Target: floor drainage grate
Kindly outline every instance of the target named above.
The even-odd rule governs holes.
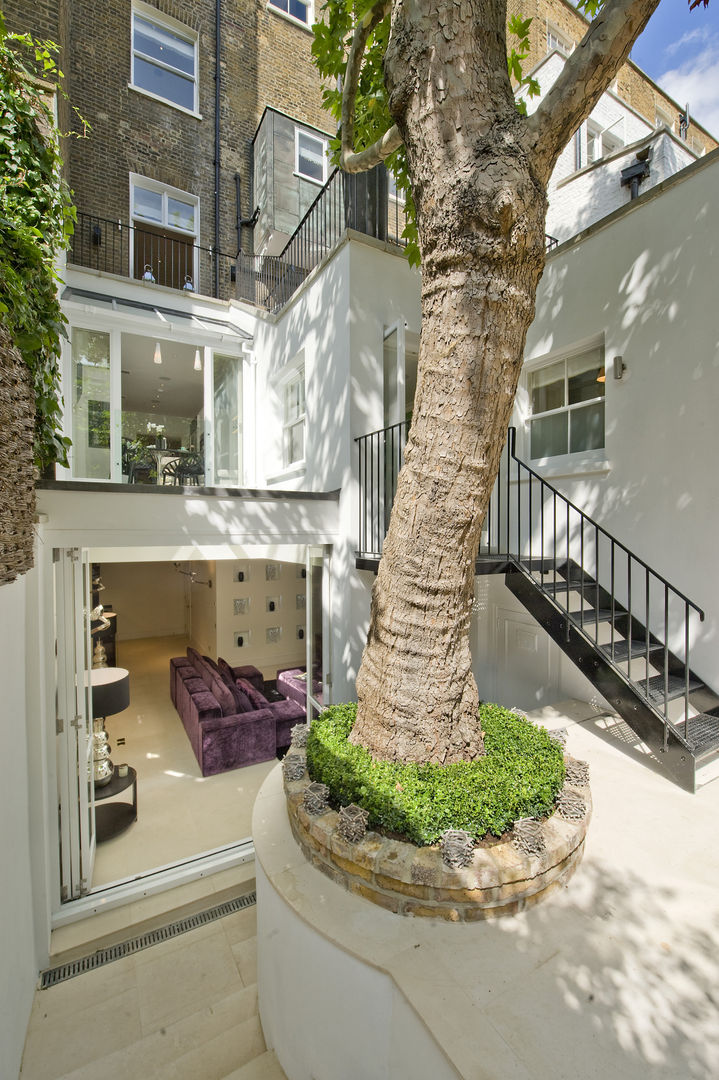
[[[126,941],[97,951],[91,954],[54,968],[49,968],[41,973],[40,989],[45,989],[82,974],[193,930],[243,909],[256,905],[256,893],[252,891],[209,909],[194,914]]]

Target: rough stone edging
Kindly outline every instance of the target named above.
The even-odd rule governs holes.
[[[540,824],[544,850],[538,854],[525,854],[511,840],[486,848],[474,848],[471,864],[458,870],[444,865],[438,846],[418,847],[407,842],[391,840],[371,831],[355,844],[346,841],[338,830],[339,813],[330,809],[313,815],[304,808],[305,793],[311,782],[305,768],[302,778],[289,781],[283,772],[288,814],[293,834],[308,861],[342,887],[398,914],[439,918],[451,921],[474,921],[514,914],[541,900],[568,881],[582,857],[592,807],[589,785],[564,786],[563,795],[583,799],[586,809],[581,819],[566,819],[558,813]],[[306,762],[306,749],[293,744],[290,753]]]

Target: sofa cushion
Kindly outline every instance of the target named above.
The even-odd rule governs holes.
[[[253,709],[257,709],[266,708],[268,704],[267,698],[254,686],[245,679],[239,677],[235,682],[239,688],[248,698],[251,703]]]
[[[236,685],[233,675],[232,670],[225,661],[219,658],[217,664],[218,675],[233,697],[235,705],[234,711],[239,714],[251,711],[253,707],[249,699],[240,687]]]
[[[243,678],[251,684],[262,693],[264,689],[264,682],[263,673],[253,665],[244,665],[232,668],[233,674],[235,679]]]
[[[188,647],[187,653],[198,675],[203,681],[207,689],[211,692],[218,702],[223,716],[229,716],[236,714],[237,708],[234,696],[223,682],[220,676],[213,666],[193,648]]]

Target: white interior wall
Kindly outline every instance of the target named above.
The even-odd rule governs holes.
[[[267,680],[275,679],[278,668],[304,666],[306,657],[306,639],[297,637],[297,627],[305,630],[306,614],[304,603],[306,592],[306,579],[300,575],[305,565],[273,559],[248,559],[240,561],[220,561],[216,568],[216,604],[217,654],[225,658],[231,666],[251,664],[259,668]],[[247,601],[247,613],[235,615],[234,599]],[[236,633],[249,631],[249,638],[242,647],[236,647]],[[279,641],[268,641],[267,628],[280,628]],[[267,606],[270,599],[275,602],[275,612],[270,612]],[[245,581],[237,582],[237,572],[241,570]],[[267,566],[276,577],[268,581]],[[298,607],[297,596],[302,598],[302,606]]]
[[[192,644],[201,654],[216,658],[217,654],[217,588],[216,563],[212,561],[193,561],[189,565],[199,580],[212,582],[211,586],[196,584],[191,585],[190,606],[190,639]]]
[[[101,579],[105,587],[99,598],[106,607],[110,604],[117,615],[117,641],[149,637],[180,635],[187,632],[186,604],[185,597],[189,579],[175,570],[172,563],[158,562],[101,563]]]
[[[3,690],[3,705],[0,715],[3,737],[3,751],[0,755],[0,815],[3,825],[0,831],[0,861],[3,868],[2,915],[0,922],[0,952],[2,971],[0,983],[0,1075],[10,1078],[18,1075],[26,1030],[39,966],[33,921],[35,903],[31,857],[30,803],[32,787],[28,743],[30,724],[26,679],[33,678],[27,631],[30,618],[28,607],[28,574],[11,583],[0,586],[0,680]]]

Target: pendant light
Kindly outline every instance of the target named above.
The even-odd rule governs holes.
[[[195,371],[202,371],[202,365],[200,353],[200,349],[195,349],[194,364],[193,366]]]
[[[162,364],[161,346],[159,341],[155,344],[154,357],[154,363],[158,365]]]

